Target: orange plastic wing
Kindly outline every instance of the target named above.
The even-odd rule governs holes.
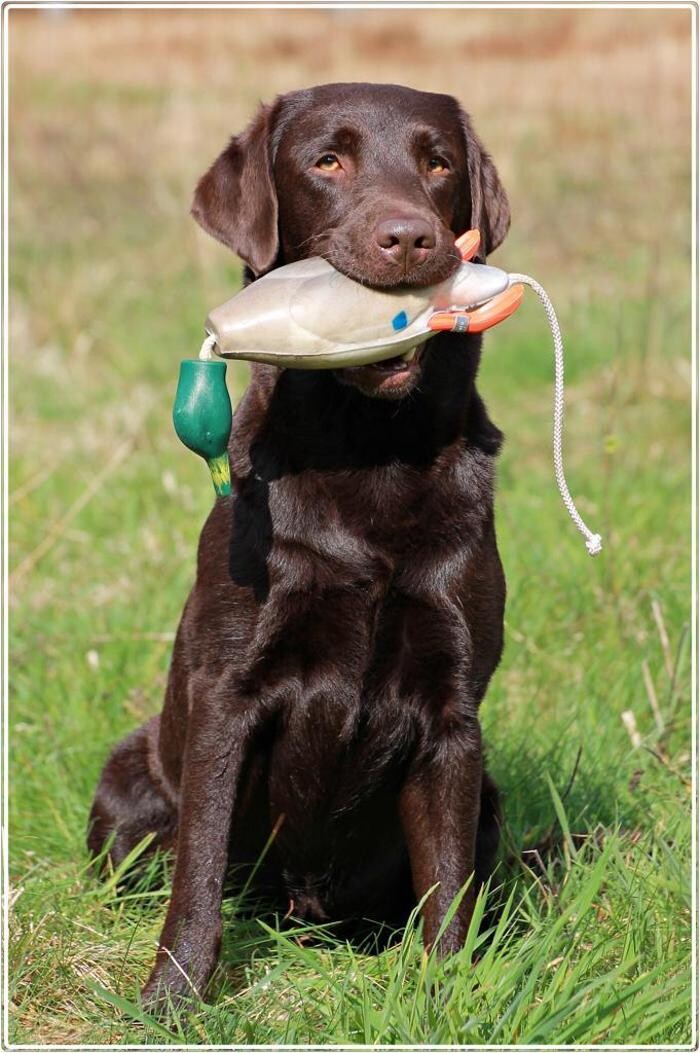
[[[480,232],[477,228],[465,232],[456,239],[455,244],[459,251],[463,261],[469,261],[476,253],[480,244]]]
[[[436,312],[429,320],[428,324],[430,329],[434,331],[479,333],[499,323],[514,313],[522,301],[524,293],[524,287],[520,283],[510,287],[487,302],[469,313],[463,312]]]

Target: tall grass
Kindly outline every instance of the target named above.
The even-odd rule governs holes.
[[[644,1043],[654,1046],[691,1040],[690,996],[689,195],[689,11],[514,11],[340,12],[302,11],[10,13],[11,192],[11,784],[11,1037],[14,1042],[363,1043]],[[211,499],[205,468],[178,445],[169,420],[178,362],[195,351],[207,309],[230,294],[241,278],[236,260],[196,231],[186,212],[194,179],[262,96],[322,79],[392,79],[457,94],[470,109],[511,193],[514,228],[495,262],[535,274],[551,291],[565,331],[569,383],[566,450],[570,481],[584,515],[604,533],[605,552],[591,562],[558,502],[550,467],[551,349],[544,317],[534,300],[487,338],[480,388],[508,440],[500,464],[496,523],[509,586],[505,654],[482,711],[490,768],[505,794],[502,864],[463,952],[443,964],[422,953],[418,923],[386,949],[348,945],[331,929],[304,929],[227,899],[225,943],[214,1003],[157,1024],[141,1015],[135,996],[153,956],[167,898],[167,867],[159,859],[132,893],[92,880],[84,852],[85,819],[99,769],[111,744],[160,707],[174,627],[193,575],[195,541]],[[245,367],[228,367],[236,396],[246,383]]]

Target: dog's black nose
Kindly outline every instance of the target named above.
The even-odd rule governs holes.
[[[381,221],[376,228],[375,238],[383,256],[400,265],[406,271],[424,260],[435,247],[436,242],[434,230],[429,220],[421,217],[396,217]]]

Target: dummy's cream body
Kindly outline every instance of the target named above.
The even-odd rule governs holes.
[[[432,334],[428,322],[434,311],[455,308],[466,310],[477,307],[508,288],[510,276],[500,268],[463,262],[451,277],[438,285],[426,288],[371,289],[344,276],[323,259],[313,258],[280,267],[259,279],[209,314],[204,328],[216,342],[215,350],[221,357],[258,361],[293,368],[338,368],[368,364],[399,355],[409,355]]]

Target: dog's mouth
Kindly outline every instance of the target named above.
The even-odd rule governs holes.
[[[328,246],[319,245],[316,251],[343,275],[363,285],[378,290],[406,291],[438,284],[450,277],[460,265],[461,257],[450,240],[447,251],[437,251],[425,262],[407,271],[374,265],[366,260],[360,269],[356,261],[356,254],[344,251],[345,245],[331,242]],[[370,397],[397,399],[404,397],[416,386],[421,372],[425,343],[405,353],[368,365],[340,368],[334,372],[340,381],[356,387]]]
[[[375,397],[398,398],[402,397],[414,386],[419,374],[425,344],[399,355],[371,364],[344,368],[336,371],[337,375],[343,382],[352,384],[368,395]]]

